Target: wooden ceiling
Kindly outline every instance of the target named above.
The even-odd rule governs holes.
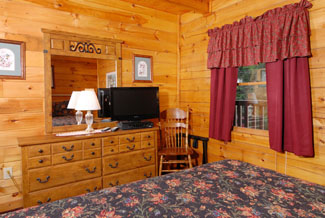
[[[211,0],[121,0],[123,1],[132,3],[135,5],[140,5],[146,7],[155,9],[167,12],[174,14],[182,14],[188,12],[193,11],[201,13],[208,13],[209,11],[209,1]]]

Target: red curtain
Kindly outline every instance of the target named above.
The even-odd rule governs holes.
[[[267,79],[270,146],[277,151],[289,151],[301,156],[313,156],[312,119],[308,61],[307,57],[311,56],[310,41],[310,29],[308,8],[312,6],[308,0],[301,0],[301,2],[270,10],[257,18],[247,17],[230,25],[209,30],[208,61],[208,67],[211,71],[210,132],[210,137],[229,142],[234,115],[237,73],[236,67],[254,65],[261,63],[267,63]]]
[[[211,69],[211,81],[210,108],[209,137],[227,142],[231,140],[231,131],[233,123],[235,110],[235,104],[236,92],[237,80],[238,68],[224,68],[220,69]]]
[[[307,0],[303,0],[299,3],[287,5],[281,8],[277,8],[268,11],[262,15],[256,18],[246,17],[239,21],[232,24],[225,25],[221,28],[212,29],[208,31],[210,38],[208,48],[208,69],[244,66],[255,65],[259,63],[273,62],[277,60],[283,60],[292,57],[305,57],[311,55],[309,41],[310,30],[309,23],[309,13],[307,9],[313,6]]]
[[[291,58],[270,63],[266,63],[267,89],[269,126],[270,146],[273,149],[280,152],[287,151],[292,152],[299,156],[314,156],[313,144],[311,100],[310,85],[308,59],[306,56],[301,58]]]

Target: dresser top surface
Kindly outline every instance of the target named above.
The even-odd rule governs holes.
[[[122,135],[127,134],[131,134],[147,132],[158,131],[159,129],[158,127],[154,127],[152,128],[137,129],[129,130],[120,130],[120,129],[114,132],[94,133],[90,133],[86,135],[68,136],[56,136],[56,134],[39,135],[37,136],[24,137],[18,138],[18,145],[21,147],[42,144],[61,142],[80,140],[105,137]]]

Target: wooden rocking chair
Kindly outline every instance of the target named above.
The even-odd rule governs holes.
[[[174,108],[165,110],[161,114],[161,121],[160,125],[161,137],[161,146],[158,152],[158,156],[160,157],[159,170],[159,176],[164,172],[173,172],[181,170],[176,168],[170,169],[174,164],[178,167],[183,164],[188,165],[189,168],[192,168],[192,164],[191,155],[193,154],[193,150],[189,147],[188,143],[189,127],[189,107],[186,112],[178,108]],[[167,165],[168,169],[162,168]]]

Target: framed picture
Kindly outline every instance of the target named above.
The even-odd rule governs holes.
[[[0,39],[0,79],[25,79],[25,42],[8,40]]]
[[[106,73],[106,88],[117,87],[117,72],[108,72],[110,73]]]
[[[135,54],[133,59],[134,65],[134,81],[132,82],[152,82],[152,68],[153,70],[152,61],[152,56],[141,55],[137,55]]]

